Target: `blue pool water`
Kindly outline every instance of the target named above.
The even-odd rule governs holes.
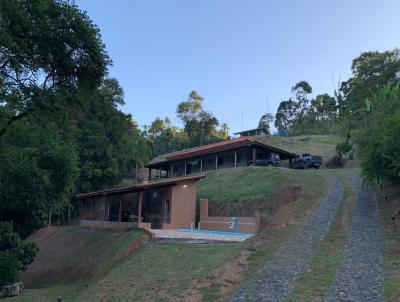
[[[232,232],[214,231],[207,230],[185,229],[176,229],[176,231],[184,232],[201,233],[211,234],[216,235],[234,236],[247,237],[251,237],[255,235],[253,234],[249,234],[236,232]]]

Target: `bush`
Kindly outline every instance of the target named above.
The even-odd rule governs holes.
[[[335,150],[336,148],[336,151],[340,157],[347,157],[351,159],[355,158],[354,157],[354,151],[353,145],[350,141],[350,136],[348,133],[344,142],[340,143],[337,144]]]
[[[18,280],[19,272],[26,269],[28,264],[32,262],[36,256],[38,251],[38,246],[33,242],[22,242],[19,235],[13,231],[12,225],[7,222],[0,222],[0,287],[10,284]]]
[[[19,276],[18,268],[19,266],[19,262],[15,257],[15,256],[6,252],[0,252],[0,287],[11,284],[17,281]]]
[[[331,168],[340,168],[344,167],[344,161],[341,155],[336,155],[334,156],[325,163],[326,167]]]
[[[399,154],[400,146],[400,109],[389,116],[383,119],[373,130],[368,143],[364,149],[362,155],[362,160],[361,165],[362,169],[362,173],[365,179],[372,182],[373,181],[378,180],[396,183],[400,183],[400,152]]]

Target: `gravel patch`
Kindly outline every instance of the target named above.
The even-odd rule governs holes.
[[[320,205],[308,219],[300,231],[291,238],[286,243],[277,253],[275,258],[267,263],[257,274],[254,278],[247,282],[231,299],[231,301],[281,301],[286,299],[290,294],[294,286],[296,280],[306,269],[310,260],[316,251],[319,249],[320,243],[325,237],[336,214],[337,209],[343,199],[343,187],[341,182],[334,176],[327,176],[328,190],[327,195]]]
[[[341,265],[336,274],[327,297],[325,301],[384,301],[384,279],[383,256],[383,245],[378,222],[376,197],[374,192],[369,186],[362,186],[360,179],[354,176],[352,180],[353,186],[358,190],[358,198],[356,207],[353,214],[352,224],[347,237]]]

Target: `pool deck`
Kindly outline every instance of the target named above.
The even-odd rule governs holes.
[[[217,234],[202,232],[190,232],[173,230],[151,229],[150,232],[152,233],[153,239],[180,239],[203,240],[219,241],[232,242],[240,242],[245,240],[251,236],[247,236],[229,235],[228,231],[227,234]]]

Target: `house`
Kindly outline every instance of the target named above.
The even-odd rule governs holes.
[[[269,135],[265,128],[259,128],[261,127],[257,128],[242,131],[234,133],[234,135],[240,135],[240,137],[247,136],[252,136],[265,135]]]
[[[148,164],[144,166],[148,169],[148,179],[156,178],[156,179],[172,177],[177,177],[199,173],[206,171],[223,169],[229,167],[238,167],[247,166],[250,161],[255,162],[256,159],[264,158],[272,153],[279,155],[281,161],[289,161],[288,166],[291,167],[291,161],[298,156],[292,153],[263,143],[252,137],[243,137],[245,136],[234,139],[220,142],[197,147],[162,155],[155,158]],[[153,170],[156,170],[153,175]]]
[[[82,226],[101,228],[130,228],[135,227],[147,229],[165,229],[188,228],[193,227],[195,223],[196,203],[196,182],[205,176],[202,174],[198,174],[175,178],[171,178],[141,183],[125,187],[119,187],[93,192],[79,194],[75,196],[80,199],[80,220]]]

